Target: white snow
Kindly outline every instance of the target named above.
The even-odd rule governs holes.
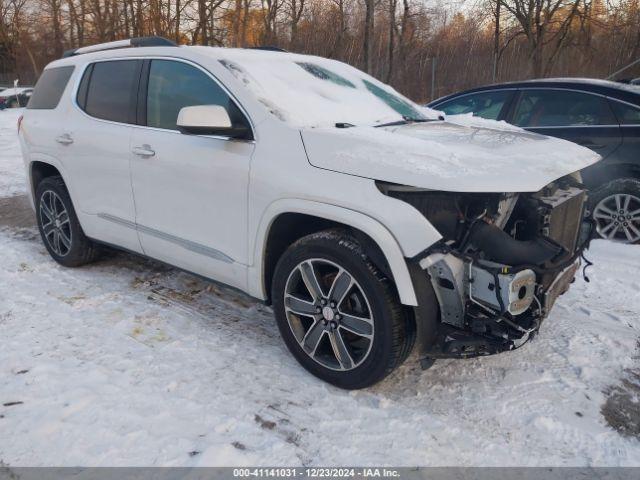
[[[0,197],[6,197],[26,192],[25,177],[23,164],[20,158],[20,148],[17,138],[17,122],[24,109],[20,108],[0,110]]]
[[[322,128],[303,130],[302,135],[311,164],[327,169],[399,184],[444,191],[481,192],[535,192],[556,179],[586,167],[600,160],[600,156],[589,149],[561,139],[544,136],[529,132],[456,125],[449,122],[434,121],[391,127]]]
[[[525,132],[525,130],[502,120],[498,121],[494,120],[486,119],[476,116],[470,112],[471,113],[452,115],[442,114],[447,122],[463,126],[506,131],[510,131]]]
[[[341,62],[318,57],[285,53],[237,49],[213,49],[206,47],[192,47],[206,53],[219,56],[222,64],[278,118],[293,126],[304,128],[333,126],[337,123],[349,123],[355,125],[370,125],[402,120],[402,115],[421,118],[437,118],[437,111],[419,106],[393,89],[361,71]],[[381,96],[394,103],[395,109],[382,100]],[[315,71],[317,75],[312,74],[309,70]],[[371,93],[373,88],[378,94]]]
[[[127,254],[118,254],[81,269],[64,269],[50,260],[34,229],[0,227],[0,433],[0,461],[12,466],[62,465],[75,466],[153,465],[180,466],[225,465],[586,465],[597,466],[640,465],[640,442],[622,437],[607,425],[600,414],[605,388],[619,379],[625,368],[636,367],[640,311],[639,248],[596,241],[588,255],[594,262],[588,284],[580,278],[560,300],[535,340],[514,352],[480,359],[440,361],[423,373],[412,359],[382,384],[367,390],[349,393],[326,385],[305,372],[285,350],[269,309],[231,291]],[[0,112],[1,157],[0,182],[4,196],[25,191],[15,137],[16,111]]]

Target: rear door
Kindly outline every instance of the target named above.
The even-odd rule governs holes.
[[[134,128],[131,145],[131,172],[136,208],[136,220],[140,238],[145,254],[195,273],[241,288],[246,286],[247,240],[247,200],[250,162],[254,149],[254,142],[221,136],[181,134],[176,124],[179,111],[184,107],[198,105],[219,105],[225,108],[234,124],[242,123],[251,128],[248,119],[228,93],[208,72],[193,64],[173,59],[153,59],[146,61],[144,70],[138,121],[141,125]]]
[[[142,251],[135,227],[135,212],[130,175],[130,150],[131,124],[135,122],[137,91],[142,64],[142,60],[128,59],[93,62],[84,71],[75,99],[76,106],[59,125],[58,143],[65,160],[64,165],[73,186],[75,194],[76,210],[80,210],[82,226],[88,236],[138,252]]]
[[[616,163],[633,164],[637,167],[640,167],[640,106],[635,105],[610,98],[609,102],[620,124],[623,138],[622,145],[616,155]]]
[[[605,158],[612,154],[621,144],[621,132],[617,121],[605,97],[587,92],[548,88],[529,88],[520,90],[513,112],[510,123],[540,134],[561,138],[581,145],[593,150]]]

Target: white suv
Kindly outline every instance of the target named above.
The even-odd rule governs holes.
[[[161,38],[143,38],[92,46],[70,52],[45,68],[18,129],[41,236],[49,253],[59,264],[73,268],[95,259],[101,243],[141,254],[226,284],[273,305],[278,326],[289,350],[306,369],[324,380],[344,388],[363,388],[383,379],[416,349],[425,367],[438,358],[470,357],[514,349],[532,337],[556,299],[571,283],[590,232],[582,211],[586,195],[576,172],[600,159],[589,150],[564,141],[515,130],[461,126],[446,122],[363,72],[336,61],[278,51],[177,46]]]

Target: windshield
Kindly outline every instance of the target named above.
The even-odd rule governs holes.
[[[267,55],[263,52],[248,51],[236,52],[232,58],[219,60],[223,65],[268,108],[271,113],[284,122],[297,127],[332,127],[337,124],[374,126],[380,124],[405,120],[423,121],[437,118],[437,114],[431,112],[399,94],[393,88],[350,66],[340,62],[316,57],[288,54]]]

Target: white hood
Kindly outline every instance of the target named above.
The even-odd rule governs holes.
[[[519,130],[503,130],[462,126],[444,122],[429,122],[382,128],[366,127],[308,129],[302,130],[302,137],[310,163],[316,167],[398,184],[443,191],[472,192],[535,192],[558,178],[582,169],[598,161],[602,157],[588,149],[566,141]]]

